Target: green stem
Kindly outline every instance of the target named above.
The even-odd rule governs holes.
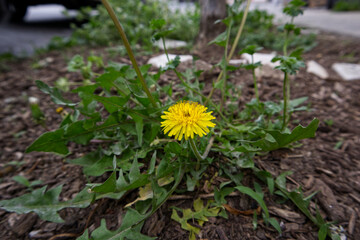
[[[164,49],[165,54],[167,58],[168,62],[170,62],[170,61],[167,50],[164,37],[160,38],[162,39],[162,41]]]
[[[225,58],[226,61],[224,61],[223,70],[224,71],[223,78],[223,86],[221,90],[221,95],[222,95],[220,107],[220,111],[222,111],[223,107],[225,104],[225,97],[227,85],[227,60],[228,54],[227,54],[230,37],[231,30],[233,21],[231,20],[229,24],[229,26],[227,30],[227,37],[224,54]]]
[[[120,35],[128,54],[134,68],[136,72],[140,82],[148,98],[154,107],[157,108],[157,105],[155,100],[151,94],[142,75],[135,58],[128,40],[124,31],[117,17],[116,16],[114,11],[107,0],[102,0],[102,2],[109,14],[109,15],[113,21]]]
[[[240,38],[245,24],[251,1],[252,0],[248,0],[247,3],[241,23],[239,27],[238,31],[231,49],[229,54],[227,58],[226,57],[227,65],[228,63],[232,57],[238,44]],[[209,99],[211,99],[215,89],[213,88],[212,88],[209,94],[205,103],[206,106],[207,104]],[[219,75],[217,79],[213,84],[219,81],[223,77],[224,71],[225,70],[222,70]]]
[[[290,32],[286,30],[285,37],[285,39],[283,49],[283,55],[286,56],[287,56],[287,51],[288,43]],[[294,18],[295,17],[292,17],[290,23],[291,24],[293,24]]]
[[[287,52],[288,38],[288,34],[289,36],[288,32],[286,32],[284,44],[283,49],[283,55],[286,56],[287,56]]]
[[[288,73],[285,72],[284,75],[283,92],[283,120],[282,129],[283,131],[286,127],[287,123],[287,110],[289,98],[288,94],[290,94],[289,89],[291,88],[287,85],[289,85]]]
[[[190,138],[189,140],[191,148],[193,152],[197,159],[196,169],[197,171],[200,167],[200,162],[205,159],[202,157],[204,156],[201,156],[198,150],[194,141],[194,139]]]

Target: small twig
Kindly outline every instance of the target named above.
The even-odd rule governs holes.
[[[360,199],[356,196],[354,194],[350,193],[349,196],[353,198],[356,202],[360,203]]]
[[[41,159],[40,159],[36,161],[33,165],[26,173],[26,175],[27,175],[33,172],[39,164],[41,161]]]
[[[195,196],[186,195],[173,195],[167,200],[176,200],[193,199],[194,197]],[[214,197],[214,193],[210,193],[208,194],[200,194],[196,197],[203,199],[213,198]],[[233,192],[226,196],[229,197],[233,197],[238,196],[241,194],[238,192]]]
[[[228,240],[228,239],[223,229],[219,226],[216,228],[216,231],[218,235],[220,238],[220,239],[224,240]]]
[[[83,232],[86,232],[84,231],[88,228],[90,221],[94,214],[102,203],[103,203],[105,199],[101,199],[100,203],[96,205],[94,209],[89,213],[91,214],[89,214],[87,219],[86,222]]]
[[[15,167],[13,166],[7,166],[5,167],[0,169],[0,178],[6,175],[11,172],[15,171]]]
[[[49,240],[54,240],[58,238],[69,237],[76,237],[80,236],[80,234],[70,233],[61,233],[63,234],[58,234],[51,237]]]

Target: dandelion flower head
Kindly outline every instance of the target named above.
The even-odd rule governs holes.
[[[213,127],[216,125],[210,121],[216,118],[211,115],[212,111],[206,113],[207,107],[204,106],[196,102],[186,101],[181,101],[169,107],[168,111],[164,111],[164,115],[160,117],[165,120],[160,124],[165,134],[169,133],[168,136],[175,136],[175,139],[181,140],[184,136],[186,141],[189,137],[194,138],[195,133],[201,137],[207,134],[209,131],[208,127]]]

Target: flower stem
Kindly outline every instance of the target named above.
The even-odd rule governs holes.
[[[164,37],[160,38],[162,39],[162,41],[164,49],[165,54],[167,58],[168,62],[170,62],[170,60],[168,54],[168,53],[165,42],[165,38]]]
[[[214,141],[214,137],[211,137],[205,151],[203,155],[200,154],[198,150],[194,141],[195,140],[191,138],[189,139],[190,143],[190,146],[193,152],[197,159],[196,171],[197,170],[199,170],[200,166],[200,161],[204,161],[209,153]]]
[[[195,140],[191,138],[189,139],[191,148],[193,152],[197,159],[196,169],[197,171],[200,167],[200,161],[204,160],[202,156],[200,154],[198,150],[194,141]]]
[[[251,0],[247,0],[247,4],[245,10],[244,9],[244,14],[240,25],[238,31],[231,49],[229,54],[226,59],[227,64],[233,56],[234,53],[237,46],[243,30],[247,16],[249,9],[249,5],[250,7]],[[213,94],[215,89],[213,88],[212,88],[209,94],[205,103],[206,106],[208,102],[211,98]],[[224,70],[222,70],[219,75],[217,79],[214,83],[216,83],[222,79],[224,72]]]
[[[231,18],[227,32],[227,37],[224,54],[225,60],[223,64],[223,72],[224,70],[223,79],[223,86],[221,90],[221,94],[222,98],[221,99],[220,110],[222,111],[223,108],[225,104],[226,97],[227,79],[227,67],[228,63],[227,59],[228,55],[227,50],[228,52],[228,47],[229,43],[231,30],[233,22]]]
[[[102,0],[102,2],[109,14],[114,23],[114,24],[118,31],[126,49],[129,57],[136,72],[140,82],[148,98],[154,107],[157,108],[157,105],[155,100],[151,94],[142,75],[135,58],[128,40],[124,31],[117,17],[116,16],[114,11],[107,0]]]

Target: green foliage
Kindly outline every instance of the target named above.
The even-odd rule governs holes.
[[[156,19],[165,19],[167,29],[172,29],[172,31],[167,33],[169,38],[190,42],[194,41],[198,31],[200,18],[199,9],[197,8],[193,11],[187,11],[183,13],[179,11],[172,12],[164,1],[153,0],[149,0],[145,2],[141,0],[125,1],[121,1],[111,0],[110,3],[114,9],[117,16],[122,24],[131,45],[139,44],[146,49],[151,49],[153,45],[151,39],[154,34],[154,30],[150,27],[150,23]],[[112,22],[103,6],[99,5],[97,8],[97,15],[89,14],[90,9],[86,8],[79,14],[78,19],[82,21],[86,20],[87,22],[78,27],[73,24],[74,32],[68,43],[76,42],[78,44],[101,45],[108,45],[118,44],[121,40]],[[54,44],[60,41],[56,40]]]
[[[190,240],[194,240],[196,239],[196,235],[200,233],[200,228],[194,226],[189,223],[189,221],[192,221],[197,220],[198,225],[202,226],[204,223],[208,221],[208,217],[213,217],[217,216],[220,209],[219,207],[215,207],[209,208],[209,206],[211,202],[209,200],[205,206],[203,202],[200,198],[196,200],[195,200],[193,204],[194,211],[191,209],[182,209],[174,208],[172,212],[171,218],[181,224],[181,227],[185,230],[189,231],[189,238]],[[182,217],[178,216],[178,211],[182,212]]]
[[[91,237],[89,239],[88,234],[86,230],[81,237],[77,238],[77,240],[90,240],[95,239],[110,240],[121,239],[136,240],[140,239],[149,240],[155,239],[157,238],[151,237],[149,237],[140,233],[142,226],[142,224],[138,225],[138,226],[131,229],[129,229],[125,231],[121,231],[121,226],[119,230],[115,231],[111,231],[107,229],[105,220],[103,219],[102,218],[100,227],[96,229],[91,233]],[[129,210],[131,211],[128,211],[123,220],[122,226],[126,226],[134,222],[138,221],[141,217],[141,215],[133,210]]]
[[[293,0],[289,2],[283,10],[283,13],[291,17],[296,17],[303,14],[303,10],[301,9],[306,3],[304,1],[300,0]]]
[[[247,46],[251,45],[255,45],[263,47],[267,49],[271,49],[277,51],[281,51],[284,44],[284,37],[278,31],[283,31],[283,27],[279,28],[275,26],[274,21],[274,15],[270,14],[264,10],[255,10],[249,11],[246,24],[245,23],[244,32],[246,32],[246,37],[240,39],[239,44],[239,48],[242,49]],[[316,34],[299,34],[297,35],[293,35],[289,37],[289,47],[293,48],[297,48],[301,47],[306,51],[312,50],[311,49],[316,46]],[[242,16],[242,11],[234,18],[234,26],[240,23]],[[236,29],[232,29],[232,35],[234,37]]]
[[[38,185],[42,184],[42,181],[41,180],[37,180],[30,182],[26,177],[19,175],[13,177],[13,180],[27,187],[31,190],[32,190],[32,187]]]
[[[360,9],[360,2],[357,0],[338,0],[340,1],[336,1],[335,5],[333,6],[333,10],[336,11],[359,11]]]
[[[223,76],[212,86],[222,90],[222,104],[218,104],[202,94],[205,85],[199,81],[200,72],[194,67],[183,72],[178,71],[179,57],[169,62],[167,66],[154,73],[147,64],[139,67],[145,81],[143,85],[139,80],[140,73],[131,66],[114,62],[105,64],[100,56],[91,55],[86,59],[77,54],[68,62],[68,71],[80,73],[84,82],[71,92],[78,95],[77,102],[68,100],[62,96],[62,91],[69,91],[73,84],[63,80],[52,87],[41,81],[35,81],[39,89],[50,96],[54,102],[63,106],[66,110],[58,129],[42,134],[27,148],[26,152],[38,151],[55,153],[67,156],[76,148],[69,147],[69,143],[84,145],[93,144],[92,152],[88,152],[75,159],[66,159],[67,163],[82,166],[84,174],[92,179],[74,199],[67,201],[59,199],[62,185],[46,191],[47,186],[32,190],[36,182],[30,182],[25,178],[18,176],[14,180],[28,187],[31,192],[13,199],[0,201],[0,208],[19,213],[35,212],[44,220],[59,222],[63,221],[57,212],[64,208],[83,208],[102,198],[118,199],[131,191],[139,189],[139,196],[125,206],[126,210],[120,227],[114,231],[108,230],[103,219],[99,227],[92,232],[86,231],[77,239],[154,239],[143,235],[141,231],[144,221],[157,211],[176,190],[180,192],[198,191],[203,178],[209,176],[208,172],[209,166],[219,166],[214,176],[206,180],[205,186],[212,186],[216,175],[228,179],[218,186],[214,186],[214,201],[210,200],[204,203],[200,198],[194,201],[193,209],[173,208],[172,219],[180,223],[182,228],[189,231],[190,239],[195,239],[201,227],[211,217],[228,217],[224,207],[227,196],[236,190],[254,199],[259,205],[264,213],[260,216],[254,214],[253,223],[256,228],[258,218],[262,217],[266,225],[270,225],[281,234],[280,224],[269,215],[261,185],[255,182],[254,190],[242,184],[243,169],[253,172],[259,179],[263,180],[271,195],[276,194],[290,200],[312,221],[320,228],[319,236],[330,235],[329,226],[319,215],[313,216],[308,208],[312,195],[304,197],[300,189],[288,191],[286,187],[286,176],[290,173],[284,173],[275,178],[269,172],[258,170],[253,160],[255,156],[281,148],[291,148],[296,142],[306,138],[314,137],[320,120],[315,119],[305,127],[298,125],[292,130],[281,124],[281,113],[287,114],[308,109],[302,106],[307,97],[291,100],[261,102],[259,97],[245,104],[243,112],[230,112],[230,108],[224,103],[228,101],[237,106],[239,97],[229,90],[233,87],[227,81],[228,72],[238,69],[227,65],[227,52],[220,64],[224,72]],[[173,88],[186,91],[181,99],[203,103],[208,102],[207,107],[217,115],[216,128],[196,143],[196,139],[179,141],[167,138],[161,131],[161,114],[177,101]],[[164,6],[155,1],[147,1],[146,5],[139,1],[130,1],[118,3],[114,1],[115,9],[133,44],[139,41],[146,44],[150,39],[163,40],[176,32],[171,25],[167,24],[168,19],[174,16],[159,14]],[[75,32],[75,35],[88,27],[87,32],[82,36],[90,43],[113,40],[118,41],[118,35],[113,29],[111,21],[103,8],[99,6],[99,14],[90,18],[89,22]],[[273,61],[280,61],[279,69],[286,74],[295,74],[303,64],[301,60],[302,50],[296,49],[289,55],[275,57]],[[224,20],[228,27],[227,31],[215,39],[212,43],[225,47],[229,46],[229,39],[232,25],[241,20],[242,13],[238,13],[236,8],[230,8],[230,17]],[[160,75],[167,71],[173,71],[180,81],[164,86],[159,84]],[[300,3],[294,0],[289,6],[288,14],[296,15],[300,8]],[[262,48],[252,44],[244,48],[241,53],[253,54]],[[291,33],[299,33],[297,27],[291,23],[286,25],[283,29],[287,36]],[[272,29],[272,18],[255,11],[270,26],[264,26]],[[244,68],[254,71],[260,64],[253,61]],[[154,97],[153,103],[147,96],[145,89]],[[106,180],[102,182],[97,181],[99,176]],[[201,156],[197,148],[206,153]],[[90,42],[90,35],[95,36]],[[136,12],[130,14],[129,9]],[[208,156],[208,151],[214,153]]]
[[[257,201],[257,202],[265,213],[266,218],[268,219],[269,217],[269,213],[266,205],[263,199],[263,196],[260,194],[247,187],[243,186],[239,186],[234,188],[236,189],[242,193],[243,193],[250,196],[252,198]]]
[[[295,57],[289,56],[290,57],[284,56],[277,56],[272,59],[272,62],[276,62],[279,61],[280,63],[280,65],[275,68],[278,69],[285,73],[295,75],[298,70],[302,67],[305,67],[305,63],[303,61],[299,60]]]

